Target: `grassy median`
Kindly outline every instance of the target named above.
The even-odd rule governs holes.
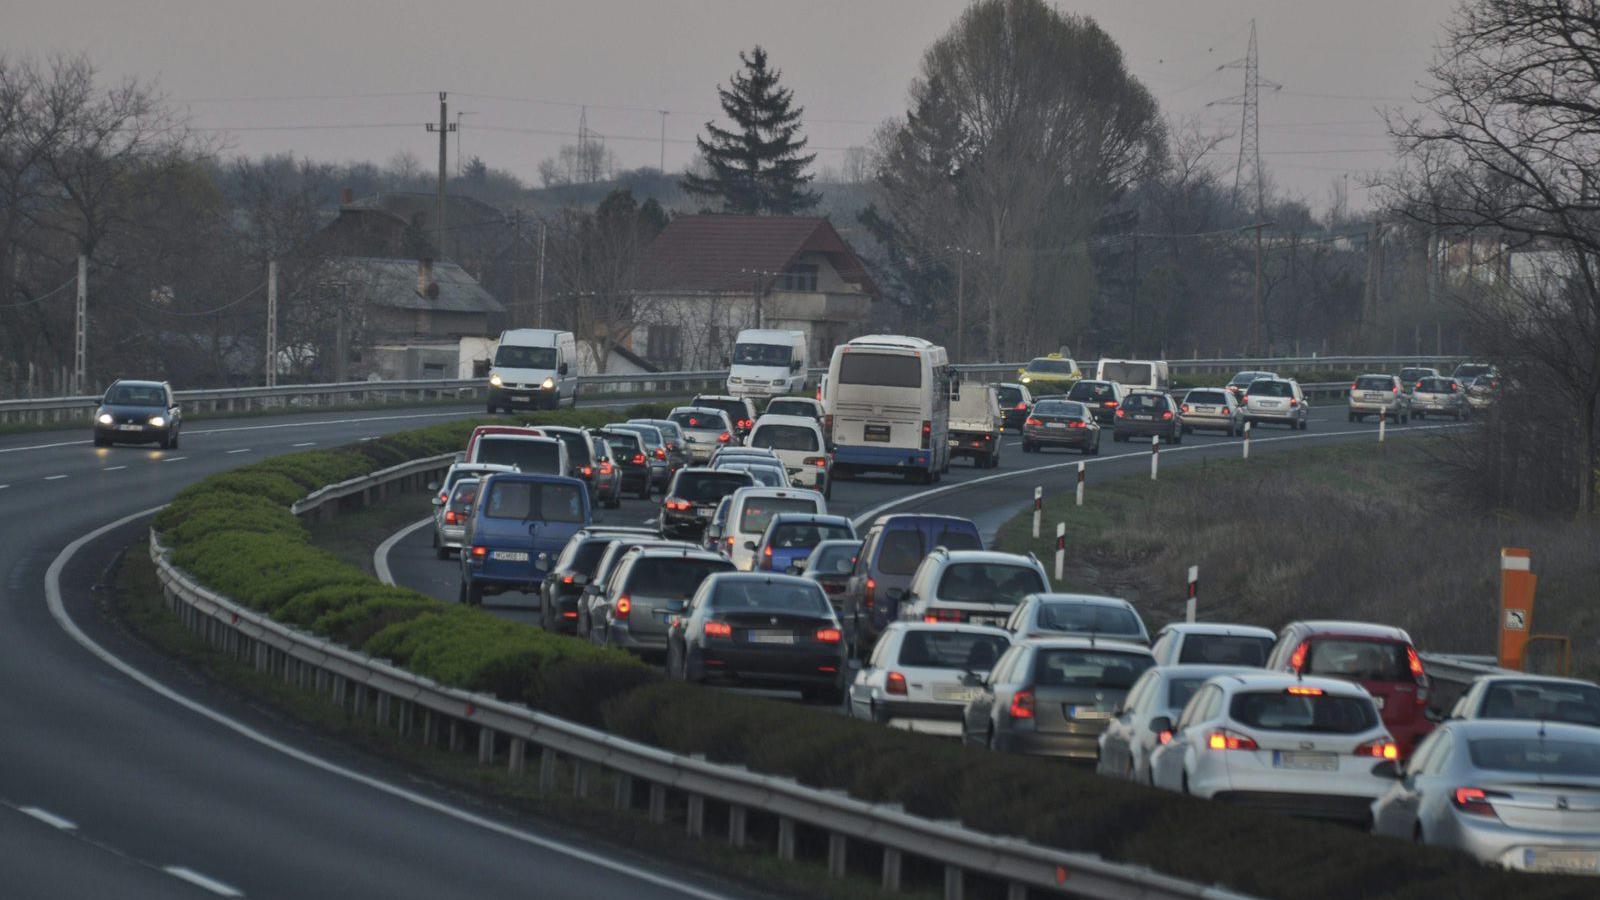
[[[1571,636],[1575,675],[1600,676],[1600,610],[1593,601],[1600,584],[1600,529],[1568,520],[1536,519],[1478,511],[1451,486],[1452,468],[1445,462],[1453,436],[1338,445],[1166,468],[1157,483],[1140,474],[1096,483],[1091,466],[1084,507],[1076,507],[1071,493],[1046,498],[1041,539],[1031,539],[1031,510],[1008,521],[997,535],[1000,549],[1034,552],[1052,566],[1056,522],[1067,525],[1065,589],[1124,596],[1136,605],[1153,628],[1183,616],[1187,567],[1200,566],[1200,617],[1276,627],[1305,618],[1347,618],[1391,623],[1406,628],[1419,645],[1431,651],[1487,654],[1495,652],[1500,547],[1530,547],[1539,584],[1535,607],[1535,632]],[[1539,652],[1535,664],[1546,668],[1554,662]]]

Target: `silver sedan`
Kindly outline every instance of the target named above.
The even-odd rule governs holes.
[[[1484,863],[1520,870],[1600,876],[1600,729],[1556,722],[1477,720],[1447,722],[1432,732],[1401,771],[1386,762],[1378,768],[1396,779],[1389,791],[1373,802],[1374,833],[1459,849]]]

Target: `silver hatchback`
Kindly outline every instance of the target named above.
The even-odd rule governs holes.
[[[1245,416],[1233,393],[1223,388],[1196,388],[1188,391],[1181,404],[1184,432],[1191,432],[1198,429],[1217,429],[1232,437],[1242,432]]]
[[[1359,376],[1352,385],[1348,394],[1348,421],[1361,423],[1369,414],[1398,423],[1409,422],[1411,406],[1411,395],[1403,391],[1400,379],[1396,376],[1384,374],[1369,374]]]
[[[1444,415],[1461,421],[1471,415],[1465,392],[1459,382],[1452,378],[1444,377],[1427,377],[1418,381],[1412,391],[1411,414],[1420,420],[1430,415]]]

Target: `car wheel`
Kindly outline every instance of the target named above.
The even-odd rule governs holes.
[[[465,588],[465,600],[467,605],[472,606],[482,606],[483,602],[483,587],[479,585],[468,583]]]
[[[174,431],[170,434],[169,443],[169,448],[176,449],[180,447],[181,431]]]
[[[93,439],[93,445],[96,447],[105,447],[110,446],[111,442],[107,439],[97,435]]]

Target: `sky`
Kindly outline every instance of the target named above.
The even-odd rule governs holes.
[[[232,152],[251,156],[285,151],[319,160],[380,162],[407,151],[429,168],[437,164],[437,140],[424,126],[439,119],[438,91],[448,92],[451,121],[459,120],[460,151],[537,183],[537,163],[576,138],[581,115],[626,168],[659,164],[680,170],[693,155],[693,138],[717,112],[715,89],[738,67],[738,51],[762,44],[803,107],[818,167],[839,167],[848,148],[867,144],[880,123],[903,110],[924,49],[954,23],[967,0],[458,0],[424,3],[371,0],[0,0],[0,50],[9,55],[86,52],[107,79],[148,78]],[[1264,165],[1281,190],[1326,210],[1336,181],[1348,184],[1351,207],[1368,205],[1367,177],[1393,163],[1381,113],[1410,109],[1455,0],[1059,0],[1059,10],[1092,17],[1119,42],[1131,70],[1157,97],[1166,116],[1230,135],[1216,152],[1219,169],[1233,173],[1241,107],[1220,102],[1243,93],[1244,70],[1225,65],[1244,58],[1252,19],[1257,26],[1261,77],[1283,87],[1261,89],[1261,144]]]

